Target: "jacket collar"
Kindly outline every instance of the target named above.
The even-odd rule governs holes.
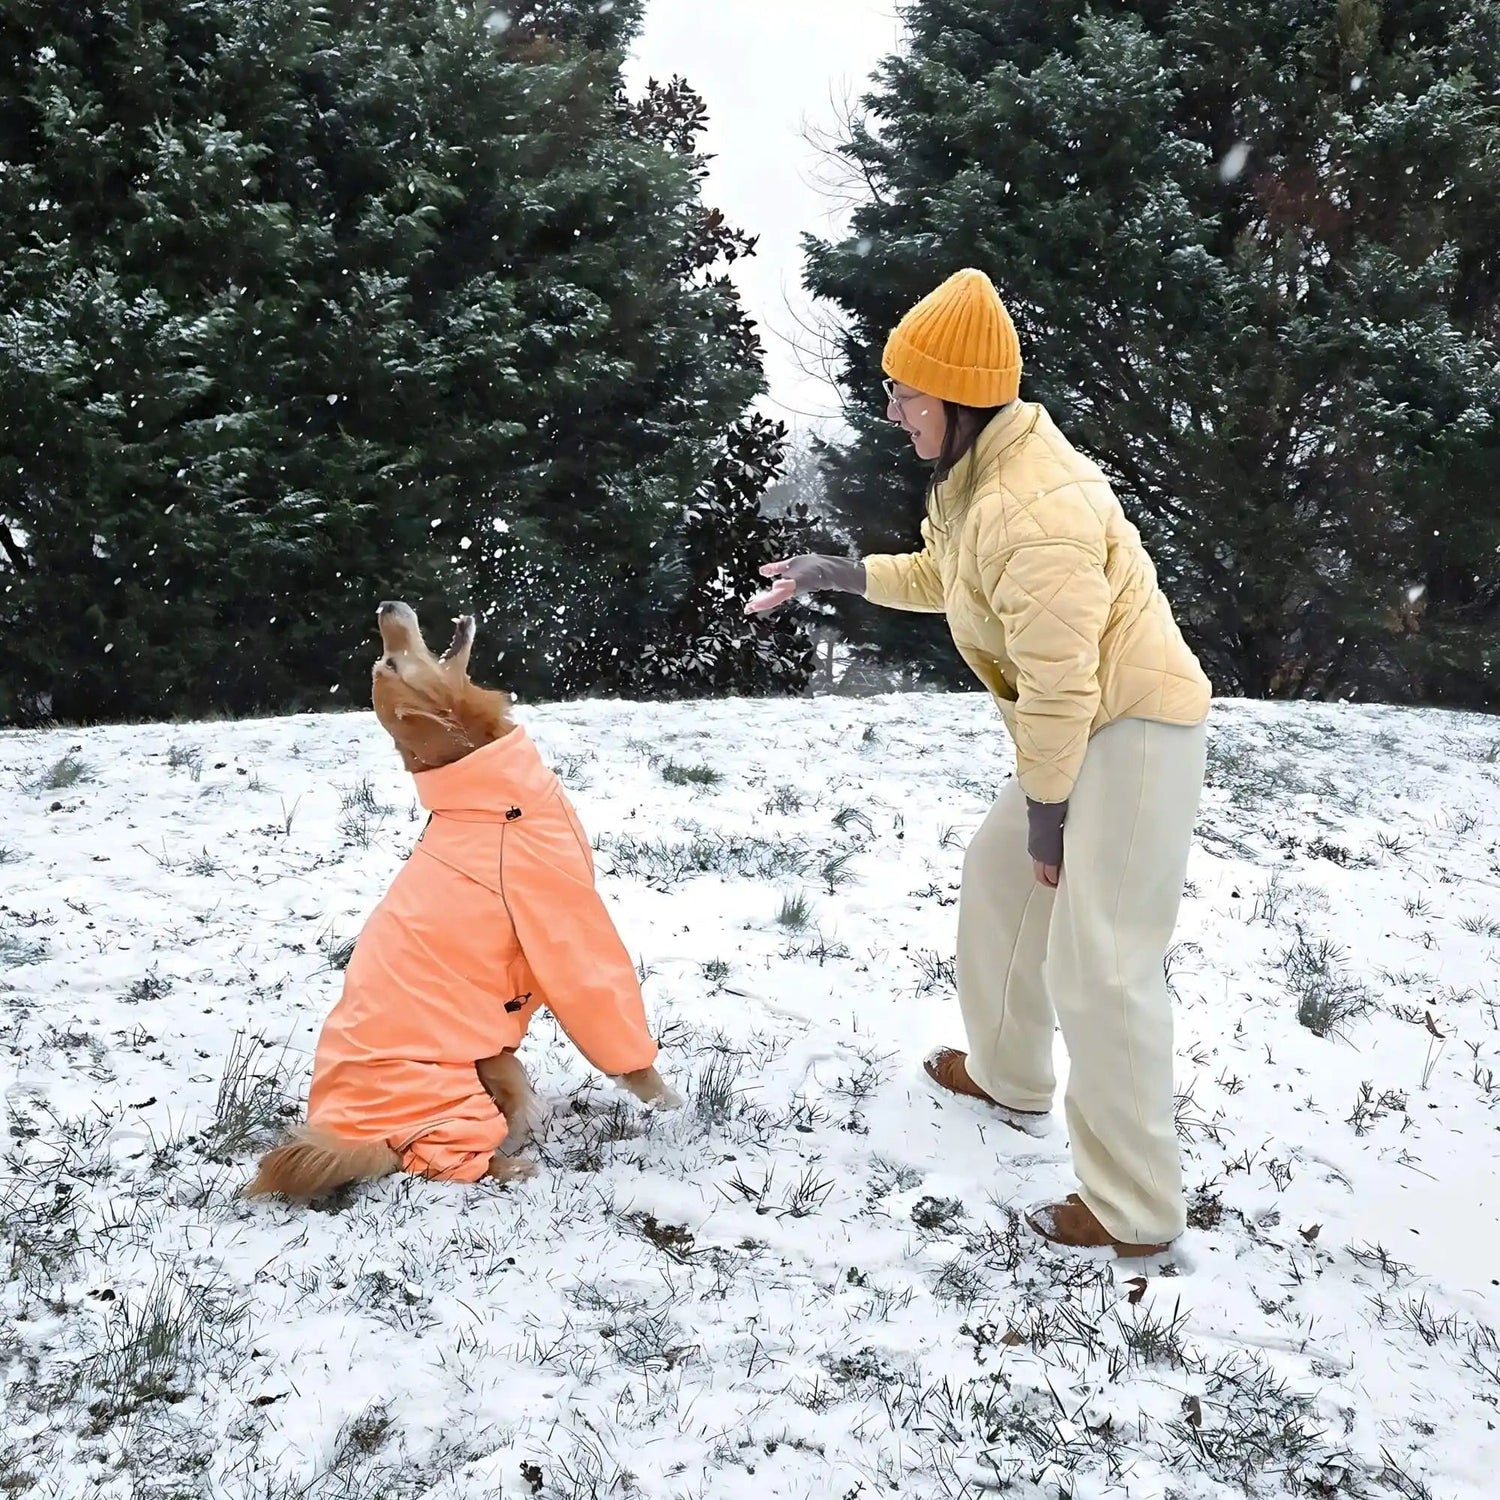
[[[480,820],[503,819],[519,802],[533,801],[537,794],[549,791],[555,779],[546,768],[525,730],[517,725],[505,736],[442,768],[415,773],[414,780],[419,799],[428,812],[466,815]]]
[[[971,461],[978,469],[999,460],[1009,448],[1035,429],[1045,412],[1039,404],[1016,400],[998,413],[987,425],[976,440],[970,455]]]
[[[984,471],[1002,460],[1009,449],[1035,429],[1045,416],[1044,410],[1039,404],[1017,400],[996,414],[977,437],[968,454],[957,465],[948,479],[936,489],[932,501],[932,512],[941,526],[949,527],[966,512]]]

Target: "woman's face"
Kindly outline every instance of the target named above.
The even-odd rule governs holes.
[[[935,461],[941,454],[947,431],[948,419],[944,402],[899,382],[887,381],[884,388],[888,398],[887,419],[901,426],[908,435],[919,458],[925,461]]]

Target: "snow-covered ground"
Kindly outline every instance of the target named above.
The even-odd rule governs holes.
[[[1495,1493],[1500,1413],[1500,982],[1499,721],[1429,712],[1226,704],[1215,709],[1210,785],[1171,977],[1179,1002],[1180,1112],[1195,1227],[1154,1274],[1049,1253],[1020,1227],[1016,1211],[1069,1186],[1062,1123],[1034,1142],[926,1086],[919,1061],[933,1044],[962,1041],[950,980],[960,850],[1010,766],[1001,725],[977,695],[550,709],[527,716],[575,794],[665,1044],[663,1069],[691,1098],[684,1113],[651,1117],[601,1083],[544,1021],[525,1054],[549,1105],[536,1181],[506,1190],[387,1179],[315,1212],[235,1199],[259,1139],[300,1096],[317,1028],[340,983],[329,957],[356,932],[420,830],[410,783],[369,715],[0,735],[0,1082],[9,1114],[2,1196],[10,1252],[0,1309],[0,1494],[36,1497],[698,1497],[958,1495],[1201,1497],[1251,1493],[1467,1500]]]

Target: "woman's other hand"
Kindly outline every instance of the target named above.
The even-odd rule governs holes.
[[[1037,881],[1046,887],[1055,889],[1058,885],[1063,858],[1064,828],[1068,803],[1041,804],[1028,798],[1028,852],[1032,858]]]

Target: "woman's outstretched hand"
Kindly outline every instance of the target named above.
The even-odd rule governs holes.
[[[781,606],[797,594],[798,587],[795,575],[790,571],[797,560],[793,559],[767,564],[759,570],[761,577],[775,579],[769,589],[753,597],[745,606],[746,614],[767,613]]]
[[[762,577],[774,580],[770,588],[752,598],[745,607],[746,614],[767,613],[781,606],[797,595],[829,590],[864,594],[866,586],[864,563],[850,559],[816,554],[807,554],[765,565],[759,570]]]

